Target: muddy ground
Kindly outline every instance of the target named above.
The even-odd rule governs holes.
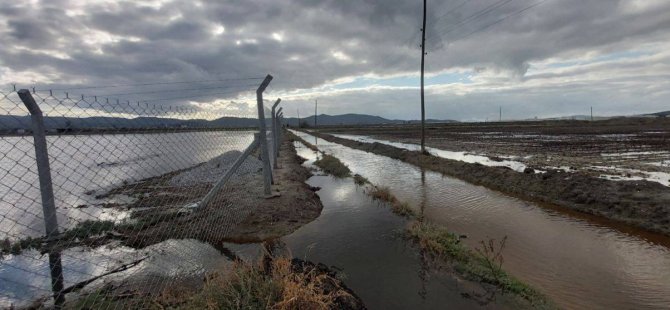
[[[310,132],[326,140],[353,148],[401,160],[429,170],[440,172],[474,184],[481,185],[528,200],[548,203],[600,216],[659,233],[670,235],[670,190],[665,186],[658,183],[646,181],[611,181],[587,174],[550,170],[545,173],[520,173],[504,167],[491,167],[432,156],[424,155],[416,151],[410,151],[379,143],[364,143],[335,137],[327,134]]]
[[[108,200],[114,203],[105,203],[105,207],[129,212],[128,218],[116,223],[111,221],[84,221],[70,229],[62,231],[57,240],[48,244],[41,238],[29,238],[15,241],[5,240],[0,244],[1,255],[12,253],[17,254],[26,249],[34,248],[44,252],[80,246],[96,247],[115,241],[130,247],[140,249],[171,239],[195,239],[209,244],[218,249],[223,242],[244,243],[259,242],[287,235],[318,217],[323,207],[318,197],[305,182],[312,174],[300,164],[304,161],[296,154],[292,141],[283,141],[278,159],[279,169],[273,169],[274,183],[272,187],[273,195],[268,198],[263,192],[262,164],[257,154],[249,156],[209,204],[201,206],[197,205],[241,153],[236,151],[226,153],[214,159],[187,169],[175,171],[134,183],[126,184],[96,197],[100,201]],[[86,204],[75,207],[85,209]]]
[[[536,169],[544,169],[548,167],[561,167],[596,176],[603,174],[617,176],[623,179],[643,175],[633,170],[670,173],[670,118],[620,118],[593,122],[571,120],[553,121],[433,124],[427,124],[426,146],[453,151],[462,151],[485,155],[495,158],[512,158]],[[419,143],[420,135],[420,127],[413,125],[380,125],[382,126],[340,127],[323,128],[325,132],[334,133],[367,135],[374,138],[406,143]]]
[[[294,147],[290,142],[284,140],[278,160],[280,169],[273,169],[274,184],[272,197],[266,197],[263,192],[263,180],[260,162],[253,155],[248,158],[243,166],[257,167],[257,170],[234,176],[208,205],[195,208],[184,207],[199,201],[214,184],[201,178],[184,186],[174,180],[184,172],[172,173],[129,186],[128,192],[124,187],[114,192],[139,198],[136,202],[126,207],[134,211],[131,216],[134,224],[121,226],[115,230],[123,236],[124,243],[130,246],[140,248],[169,239],[192,238],[215,245],[225,242],[258,242],[286,235],[318,217],[322,208],[319,198],[304,182],[310,176],[310,172],[301,165],[302,161],[296,154]]]

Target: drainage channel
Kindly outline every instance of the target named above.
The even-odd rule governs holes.
[[[423,171],[417,167],[400,161],[334,144],[302,132],[293,132],[323,151],[337,157],[353,171],[367,178],[374,184],[388,186],[397,197],[412,204],[413,208],[431,222],[448,227],[451,231],[468,236],[466,243],[472,247],[477,246],[479,241],[508,236],[505,252],[505,269],[515,276],[537,288],[563,308],[607,308],[664,309],[670,305],[670,258],[670,238],[636,232],[630,233],[610,222],[531,203],[430,171]],[[380,257],[378,263],[383,264],[384,257]],[[349,193],[341,192],[342,198]]]

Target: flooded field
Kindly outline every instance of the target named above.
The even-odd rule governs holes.
[[[110,201],[95,198],[116,186],[192,166],[231,150],[242,150],[254,139],[251,131],[228,131],[224,132],[193,132],[150,134],[86,135],[47,136],[54,189],[59,222],[66,227],[75,222],[90,219],[119,221],[127,217],[127,213],[114,208],[104,207],[111,203],[125,203],[129,201]],[[0,161],[0,240],[17,236],[39,236],[43,234],[44,227],[34,155],[32,137],[0,137],[0,148],[7,153]]]
[[[580,121],[561,121],[490,123],[428,124],[426,136],[426,145],[445,152],[453,152],[482,157],[489,161],[498,161],[500,166],[520,167],[517,163],[539,170],[552,169],[584,173],[613,180],[640,180],[644,179],[670,186],[670,119],[631,118],[592,122]],[[417,144],[420,138],[420,127],[405,125],[389,125],[384,126],[350,127],[335,127],[324,129],[327,133],[354,135],[360,138],[371,138],[392,143]],[[502,163],[514,161],[514,165]]]
[[[513,275],[539,289],[562,307],[569,308],[613,308],[664,309],[670,304],[670,298],[667,293],[670,289],[670,238],[646,232],[604,220],[575,213],[570,213],[548,206],[541,206],[432,172],[428,172],[403,162],[334,144],[303,133],[296,133],[306,140],[317,145],[322,150],[337,157],[350,167],[353,172],[361,174],[375,184],[387,186],[402,200],[410,202],[417,212],[425,216],[426,220],[448,227],[451,231],[469,236],[466,240],[468,245],[475,246],[481,239],[509,237],[505,253],[505,268]]]

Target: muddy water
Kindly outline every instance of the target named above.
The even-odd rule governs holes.
[[[424,261],[420,257],[416,249],[412,247],[401,237],[400,233],[406,224],[405,220],[393,214],[389,210],[372,201],[351,179],[337,179],[331,176],[319,175],[310,178],[307,184],[323,188],[317,192],[324,206],[320,217],[288,236],[282,238],[293,256],[325,264],[341,270],[345,277],[344,281],[365,303],[369,309],[442,309],[447,308],[466,309],[477,308],[478,304],[474,300],[463,298],[460,293],[464,288],[460,287],[463,283],[443,274],[429,272]],[[296,148],[300,156],[308,159],[307,165],[316,159],[316,153],[297,144]]]
[[[297,133],[308,141],[318,145],[320,149],[341,159],[353,172],[366,176],[372,183],[388,186],[402,200],[406,200],[429,221],[446,226],[454,232],[468,235],[467,243],[474,248],[480,240],[509,236],[505,253],[505,269],[520,279],[529,283],[546,294],[562,307],[587,309],[670,309],[670,238],[649,234],[601,220],[555,210],[550,207],[533,204],[433,172],[423,171],[417,167],[392,159],[352,149],[325,141],[303,133]]]

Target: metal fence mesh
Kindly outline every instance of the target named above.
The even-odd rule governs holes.
[[[226,115],[219,111],[158,106],[147,102],[126,103],[89,96],[74,97],[49,91],[31,91],[43,114],[59,231],[56,237],[47,238],[29,113],[15,91],[0,92],[0,239],[2,243],[0,277],[3,287],[0,291],[0,307],[27,306],[36,303],[53,303],[54,262],[59,261],[62,278],[62,290],[67,300],[102,302],[94,297],[107,289],[134,294],[157,293],[176,283],[201,280],[204,272],[221,264],[222,243],[235,237],[235,227],[245,219],[259,199],[263,197],[263,165],[258,146],[242,163],[222,189],[214,193],[210,204],[198,204],[253,142],[258,129],[258,114],[254,113]],[[272,126],[268,124],[267,141],[270,153],[274,152]],[[270,124],[271,110],[264,106],[266,121]]]

